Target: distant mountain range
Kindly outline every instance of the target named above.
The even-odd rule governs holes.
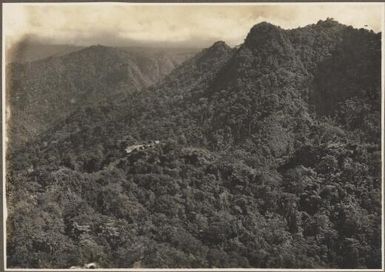
[[[10,124],[11,131],[15,130],[12,139],[16,145],[32,139],[49,127],[66,118],[75,110],[103,100],[118,99],[134,91],[140,90],[160,80],[177,66],[195,53],[194,49],[125,48],[117,48],[101,46],[93,46],[81,49],[71,46],[36,46],[36,50],[33,46],[24,51],[20,48],[21,53],[17,58],[32,59],[24,56],[30,54],[36,58],[50,54],[54,55],[36,61],[19,63],[11,63],[7,65],[7,80],[9,100],[12,110],[12,118]],[[41,49],[41,53],[34,54]]]
[[[50,57],[64,55],[81,49],[85,47],[80,46],[63,44],[50,44],[34,41],[27,40],[18,43],[10,49],[7,53],[7,58],[6,63],[21,63],[30,62]]]
[[[12,115],[15,121],[11,125],[11,140],[26,143],[8,154],[8,181],[7,262],[11,267],[62,268],[96,262],[102,267],[223,268],[381,268],[381,34],[340,24],[331,18],[305,27],[289,30],[264,22],[253,26],[241,46],[233,48],[220,41],[190,57],[183,53],[177,57],[175,53],[147,53],[126,51],[122,49],[95,46],[65,55],[22,65],[14,64],[9,66]],[[141,150],[125,151],[130,146],[147,146]]]

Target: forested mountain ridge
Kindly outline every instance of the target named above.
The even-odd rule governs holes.
[[[145,88],[161,79],[186,59],[193,55],[194,50],[182,49],[177,50],[150,48],[114,48],[99,45],[85,48],[60,56],[53,56],[32,62],[22,63],[11,63],[7,65],[7,85],[10,108],[12,108],[10,126],[12,145],[17,145],[33,140],[46,130],[67,118],[72,112],[85,106],[105,100],[115,100],[123,98],[131,92]]]
[[[45,44],[44,42],[34,41],[27,39],[22,41],[21,41],[14,46],[9,49],[7,53],[7,58],[6,63],[23,63],[35,61],[55,56],[59,56],[67,54],[81,49],[84,47],[80,46],[63,44]]]
[[[134,92],[123,100],[109,101],[76,112],[41,138],[8,158],[8,239],[7,249],[8,263],[13,267],[66,267],[96,261],[103,267],[228,267],[289,268],[379,268],[381,264],[381,145],[380,132],[381,40],[379,34],[342,25],[331,19],[302,28],[285,30],[268,23],[260,23],[253,27],[240,47],[232,49],[222,42],[216,43],[183,64],[158,83],[146,90]],[[125,147],[150,140],[160,140],[160,146],[126,154]]]

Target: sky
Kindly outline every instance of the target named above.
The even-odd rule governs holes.
[[[330,17],[342,23],[358,28],[366,28],[378,32],[382,31],[384,4],[378,3],[336,3],[268,4],[187,4],[182,5],[168,4],[169,5],[114,3],[50,4],[3,3],[3,32],[6,49],[22,39],[39,40],[47,43],[70,44],[85,46],[96,44],[115,46],[131,46],[159,44],[166,46],[175,45],[190,47],[201,47],[210,46],[214,41],[222,40],[233,46],[241,44],[252,26],[260,22],[265,21],[275,24],[287,29],[304,26]]]

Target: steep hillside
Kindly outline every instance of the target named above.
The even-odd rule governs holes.
[[[187,49],[171,50],[161,49],[115,48],[100,46],[92,46],[63,56],[53,57],[29,63],[12,63],[7,66],[7,93],[12,115],[10,126],[11,138],[14,146],[34,139],[42,132],[68,117],[75,110],[99,101],[124,98],[128,94],[149,86],[161,79],[186,59],[192,56],[193,51]]]
[[[251,30],[240,47],[232,49],[223,42],[217,42],[181,65],[157,84],[139,92],[133,92],[124,99],[104,101],[95,106],[79,110],[20,151],[9,154],[7,195],[9,205],[7,259],[11,267],[68,267],[97,261],[102,267],[170,267],[347,268],[381,268],[381,178],[380,99],[381,43],[380,34],[352,28],[329,19],[303,28],[286,30],[268,23],[257,24]],[[160,140],[159,144],[127,153],[126,147],[144,143],[150,140]]]

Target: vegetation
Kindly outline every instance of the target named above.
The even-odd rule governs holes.
[[[96,106],[82,108],[20,149],[14,149],[8,154],[7,193],[8,206],[7,235],[7,261],[10,267],[62,268],[96,262],[102,267],[175,267],[342,268],[381,268],[381,149],[380,126],[381,46],[380,34],[351,28],[329,19],[303,28],[288,30],[266,23],[254,25],[241,47],[232,49],[220,41],[185,62],[155,86],[131,94],[125,99],[103,101]],[[159,145],[127,154],[124,149],[129,145],[144,143],[150,140],[161,140]]]
[[[107,100],[115,101],[124,98],[132,92],[148,87],[161,79],[182,62],[196,53],[193,49],[183,49],[177,50],[154,48],[117,48],[98,45],[85,48],[79,48],[68,54],[53,56],[32,62],[22,63],[11,63],[7,65],[7,87],[10,107],[12,108],[12,117],[9,127],[13,134],[11,141],[12,146],[18,146],[37,139],[41,133],[64,120],[71,114],[87,105],[91,107],[96,103]],[[19,51],[28,53],[28,41],[26,46],[22,45]],[[42,53],[49,53],[49,48]],[[16,61],[19,55],[15,55]]]

